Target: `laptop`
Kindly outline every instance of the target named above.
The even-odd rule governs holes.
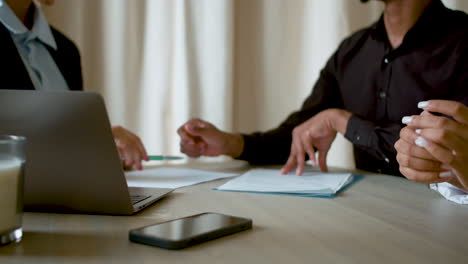
[[[0,134],[20,135],[27,137],[27,147],[24,184],[24,208],[28,211],[36,211],[78,213],[122,215],[130,215],[148,206],[170,193],[173,189],[143,188],[128,188],[122,167],[122,163],[114,142],[108,117],[103,99],[99,94],[91,92],[74,92],[70,91],[56,92],[13,90],[0,90]]]

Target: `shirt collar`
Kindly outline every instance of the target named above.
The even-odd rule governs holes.
[[[439,28],[440,21],[444,19],[444,15],[448,9],[446,8],[440,0],[433,0],[426,8],[421,16],[416,23],[407,33],[405,37],[404,42],[422,40],[433,37],[438,32],[434,32]],[[371,37],[379,41],[387,41],[387,33],[385,27],[383,15],[381,15],[380,19],[370,27]]]
[[[385,41],[387,37],[387,35],[385,27],[383,18],[383,14],[382,14],[377,22],[374,23],[370,28],[370,33],[372,38],[379,41]]]
[[[24,25],[18,18],[5,1],[0,0],[0,22],[14,35],[27,35],[27,39],[30,40],[36,38],[45,44],[56,50],[57,46],[51,30],[49,25],[40,7],[33,2],[35,6],[34,7],[35,9],[32,29],[30,30],[24,26]]]
[[[443,25],[443,21],[447,20],[448,9],[446,8],[440,0],[433,0],[429,5],[413,27],[409,30],[405,37],[404,41],[409,41],[415,43],[419,41],[428,41],[439,38],[438,35],[445,32]]]

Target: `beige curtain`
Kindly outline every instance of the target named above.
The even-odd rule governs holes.
[[[120,0],[60,0],[53,6],[45,9],[51,23],[75,41],[80,49],[86,90],[99,92],[104,96],[112,122],[123,125],[141,136],[150,153],[179,154],[176,129],[190,117],[198,117],[208,120],[223,129],[240,132],[249,132],[271,128],[277,125],[291,112],[299,108],[305,97],[310,93],[319,71],[344,37],[378,19],[383,6],[378,0],[363,5],[357,0]],[[352,147],[341,136],[334,144],[328,160],[330,165],[353,168]],[[468,10],[468,1],[458,0],[445,0],[446,4],[452,8]]]

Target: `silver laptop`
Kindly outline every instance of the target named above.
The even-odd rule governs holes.
[[[97,214],[130,215],[144,208],[170,193],[173,189],[143,188],[128,188],[122,168],[122,164],[115,145],[104,103],[100,95],[90,92],[59,92],[4,90],[0,90],[0,134],[22,135],[27,137],[27,160],[25,168],[25,178],[24,201],[25,209],[29,211],[74,212]]]

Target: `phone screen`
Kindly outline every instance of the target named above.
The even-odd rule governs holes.
[[[202,234],[225,228],[242,224],[251,220],[243,218],[214,213],[204,213],[202,214],[181,218],[158,224],[142,228],[137,231],[143,235],[150,236],[155,236],[161,239],[168,240],[177,241],[192,237],[195,237]]]

